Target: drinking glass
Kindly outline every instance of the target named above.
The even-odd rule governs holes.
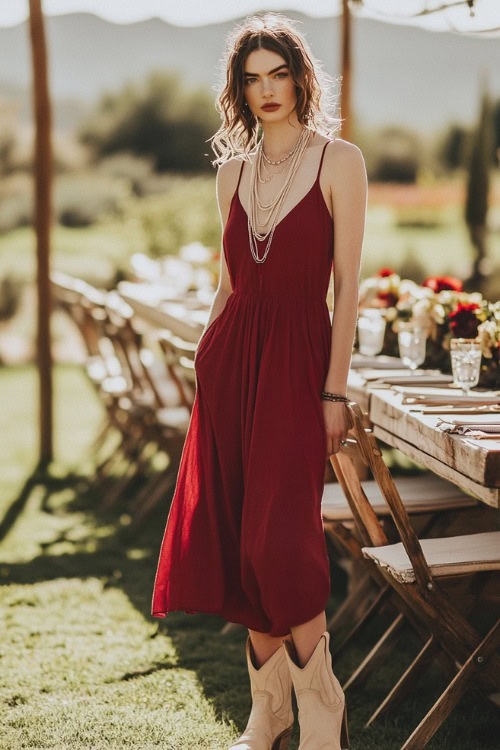
[[[382,312],[375,308],[368,308],[361,311],[358,318],[358,340],[359,352],[364,355],[372,356],[378,354],[383,348],[386,324],[385,318]]]
[[[404,364],[412,370],[416,370],[418,366],[424,362],[426,354],[426,347],[427,333],[424,329],[412,322],[398,323],[398,343],[400,356]]]
[[[456,338],[452,338],[450,342],[450,349],[452,369],[454,380],[453,384],[461,388],[465,395],[469,395],[471,388],[477,385],[479,378],[482,353],[479,339]]]

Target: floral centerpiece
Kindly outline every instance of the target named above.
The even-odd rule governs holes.
[[[420,285],[408,279],[401,279],[395,271],[389,268],[382,268],[377,274],[364,280],[360,285],[359,308],[374,307],[382,310],[387,323],[386,332],[382,353],[398,356],[397,330],[399,321],[413,320],[426,330],[428,335],[425,367],[435,367],[445,372],[451,371],[449,339],[456,337],[472,338],[479,337],[482,349],[480,385],[491,387],[500,387],[500,302],[494,303],[486,302],[480,293],[468,293],[463,291],[462,282],[452,276],[429,277]]]

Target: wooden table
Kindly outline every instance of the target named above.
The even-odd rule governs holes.
[[[437,428],[438,418],[437,414],[423,414],[412,412],[415,404],[402,404],[402,394],[388,388],[371,388],[355,370],[349,373],[348,394],[366,414],[377,437],[435,473],[461,487],[492,507],[500,508],[500,440],[476,439],[471,437],[443,432]]]
[[[166,289],[162,289],[161,285],[156,286],[147,284],[124,282],[118,286],[118,293],[132,308],[140,320],[152,328],[169,330],[189,342],[197,343],[203,331],[210,314],[210,306],[194,298],[189,299],[183,298],[178,299],[173,296],[168,296]]]
[[[500,508],[500,440],[475,440],[470,437],[449,434],[436,429],[437,416],[433,414],[420,414],[412,412],[413,406],[402,404],[402,395],[394,390],[370,387],[357,370],[350,370],[348,382],[348,396],[357,402],[371,424],[377,437],[435,473],[461,487],[492,507]],[[199,339],[208,320],[210,307],[193,300],[187,302],[173,299],[163,300],[157,298],[141,285],[128,284],[119,288],[120,294],[134,310],[138,317],[151,328],[167,329],[187,340],[196,343]]]

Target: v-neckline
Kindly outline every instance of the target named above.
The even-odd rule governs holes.
[[[319,174],[310,188],[302,198],[285,214],[276,225],[276,228],[311,194],[316,185],[319,181]],[[238,202],[242,210],[248,221],[248,214],[243,205],[239,193],[239,184],[235,192]],[[324,205],[330,218],[330,213],[327,208],[322,191],[321,196],[323,200]]]

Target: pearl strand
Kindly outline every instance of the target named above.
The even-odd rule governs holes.
[[[263,149],[263,139],[259,142],[255,160],[252,167],[248,222],[249,243],[254,260],[259,263],[264,262],[267,257],[278,221],[279,214],[290,189],[293,179],[305,151],[313,134],[308,128],[304,128],[299,139],[294,157],[290,165],[290,171],[284,184],[274,199],[268,204],[262,204],[258,196],[256,179]],[[266,224],[271,220],[271,227],[266,233],[262,234],[256,231],[255,227],[259,224],[257,213],[257,206],[264,210],[271,210]],[[268,238],[265,251],[261,259],[258,254],[257,240],[263,241]]]

